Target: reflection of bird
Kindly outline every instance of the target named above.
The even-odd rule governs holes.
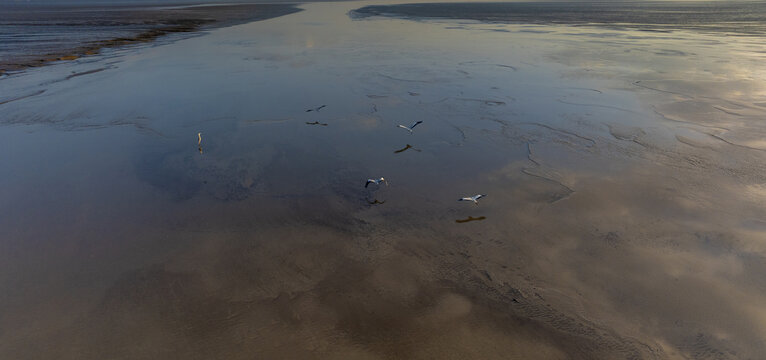
[[[201,132],[198,132],[198,149],[201,155],[203,153],[202,146],[201,148],[201,143],[202,139]]]
[[[408,127],[403,125],[399,125],[396,127],[402,128],[409,131],[411,135],[412,133],[414,128],[419,124],[423,122],[423,121],[418,120],[420,121],[417,121],[410,126]]]
[[[395,152],[393,153],[400,153],[405,151],[409,149],[413,149],[415,151],[419,152],[422,150],[413,147],[412,145],[408,144],[403,148],[398,150],[393,151]]]
[[[315,125],[326,126],[329,124],[325,123],[321,123],[318,121],[314,121],[316,122],[306,122],[307,125]]]
[[[472,196],[468,197],[464,197],[457,200],[459,201],[471,201],[478,205],[478,200],[481,198],[487,196],[485,195],[480,194]]]
[[[321,106],[311,109],[306,110],[306,112],[310,112],[314,111],[318,112],[323,108],[327,106],[325,105],[321,105]]]
[[[381,183],[382,182],[386,184],[388,187],[388,184],[386,180],[382,177],[378,179],[369,179],[366,181],[365,188],[367,188],[368,187],[370,183],[374,183],[374,184],[379,186]]]
[[[458,219],[454,221],[457,223],[465,223],[473,221],[478,221],[485,220],[486,218],[485,216],[475,217],[469,216],[468,218],[464,219]]]

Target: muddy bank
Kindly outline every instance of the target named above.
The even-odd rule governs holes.
[[[765,3],[758,1],[749,2],[733,1],[724,3],[716,2],[646,2],[642,3],[628,2],[611,3],[607,2],[521,2],[477,3],[421,3],[366,6],[352,11],[351,15],[359,19],[375,16],[389,16],[413,19],[461,19],[488,22],[526,24],[561,24],[583,26],[605,26],[613,28],[623,28],[657,32],[668,32],[680,29],[706,32],[731,33],[742,35],[766,35],[766,14],[763,10]]]
[[[101,49],[150,42],[160,37],[175,33],[185,33],[283,16],[301,10],[290,4],[237,4],[227,5],[176,7],[145,6],[137,7],[118,6],[98,7],[74,6],[0,6],[0,39],[4,44],[0,46],[0,74],[44,65],[54,61],[71,60],[98,53]]]

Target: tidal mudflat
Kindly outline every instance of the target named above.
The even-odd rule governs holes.
[[[59,3],[41,4],[33,2],[16,2],[0,4],[0,74],[46,65],[51,62],[72,59],[98,53],[101,49],[150,42],[169,34],[186,33],[260,20],[289,14],[299,10],[290,4],[218,4],[175,6],[146,4],[142,5],[118,5],[102,2],[95,5],[79,2],[60,1]]]
[[[0,78],[0,307],[0,359],[296,358],[381,359],[759,359],[766,351],[766,290],[766,65],[760,35],[672,27],[652,28],[487,22],[468,19],[361,17],[354,11],[374,2],[300,4],[304,12],[206,32],[201,36],[103,51],[99,54]],[[456,199],[486,193],[477,205]],[[367,179],[381,177],[389,184],[364,186]],[[423,120],[411,132],[399,128]]]

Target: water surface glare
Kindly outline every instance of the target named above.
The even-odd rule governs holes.
[[[301,4],[304,11],[272,19],[205,32],[201,36],[119,49],[0,78],[0,308],[0,359],[260,358],[629,359],[755,359],[766,352],[766,141],[766,65],[760,36],[732,37],[680,28],[660,32],[581,26],[486,23],[460,19],[415,21],[385,17],[353,18],[348,13],[373,2]],[[456,199],[486,193],[477,205]],[[389,183],[364,187],[366,179],[382,177]],[[423,120],[411,133],[399,127]]]

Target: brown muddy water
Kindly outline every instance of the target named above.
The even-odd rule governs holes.
[[[676,29],[660,32],[585,26],[504,24],[462,20],[408,20],[378,17],[358,19],[347,13],[370,3],[301,4],[304,11],[277,18],[216,30],[174,42],[104,50],[101,54],[0,78],[0,359],[246,359],[259,358],[426,359],[759,359],[766,353],[766,144],[766,70],[761,37]],[[389,185],[364,187],[365,179],[385,177]],[[477,205],[456,199],[486,193]],[[412,133],[397,127],[422,120]]]

